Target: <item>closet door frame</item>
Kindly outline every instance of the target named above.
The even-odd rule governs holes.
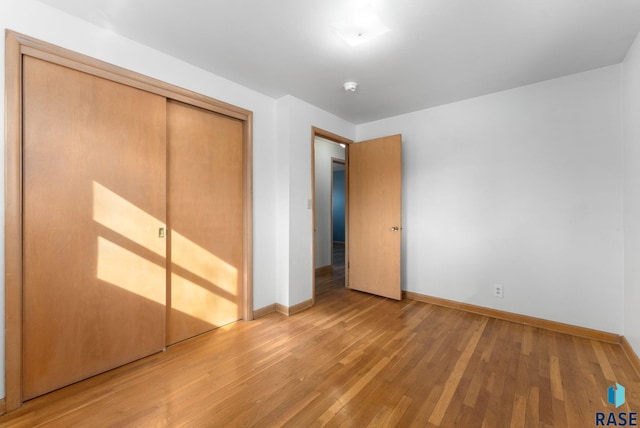
[[[0,415],[4,406],[7,412],[16,409],[22,405],[22,325],[23,255],[22,238],[23,218],[22,197],[23,193],[22,122],[22,58],[26,55],[80,71],[211,111],[243,121],[243,213],[242,312],[244,320],[253,320],[252,248],[252,112],[89,57],[12,31],[7,30],[5,40],[5,373],[6,395],[3,404],[0,400]]]

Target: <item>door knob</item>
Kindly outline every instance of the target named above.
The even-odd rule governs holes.
[[[393,231],[394,231],[394,232],[399,230],[399,227],[398,226],[394,226],[390,229]]]

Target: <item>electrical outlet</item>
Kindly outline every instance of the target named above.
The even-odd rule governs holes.
[[[501,298],[505,297],[504,296],[503,291],[503,286],[498,284],[495,284],[494,287],[494,297]]]

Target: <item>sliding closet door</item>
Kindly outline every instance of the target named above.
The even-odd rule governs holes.
[[[158,232],[166,223],[166,102],[165,98],[77,71],[25,56],[23,66],[24,179],[23,256],[24,267],[23,290],[23,399],[28,399],[164,349],[166,334],[166,241]]]
[[[167,107],[169,156],[169,200],[168,219],[171,228],[169,257],[171,273],[170,278],[170,303],[167,341],[171,344],[242,318],[241,297],[243,242],[243,190],[242,157],[243,127],[241,121],[176,102],[169,102]]]

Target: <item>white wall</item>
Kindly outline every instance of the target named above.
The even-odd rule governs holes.
[[[357,126],[357,140],[402,132],[404,144],[403,201],[404,243],[403,288],[409,291],[621,334],[623,329],[622,154],[621,66],[617,65]],[[492,297],[492,284],[504,285],[504,299]]]
[[[276,191],[276,219],[275,228],[276,280],[276,302],[289,307],[290,247],[290,186],[290,152],[289,148],[290,142],[290,117],[291,103],[286,98],[276,103],[276,115],[277,155],[276,164],[277,168]]]
[[[636,355],[640,355],[640,36],[632,46],[623,64],[624,86],[624,96],[623,100],[624,112],[624,250],[625,258],[624,270],[625,292],[624,321],[624,335],[634,349]]]
[[[278,257],[275,250],[276,193],[276,104],[275,100],[134,42],[30,0],[1,0],[0,5],[0,30],[10,29],[105,61],[214,98],[245,108],[254,112],[254,307],[259,308],[272,304],[276,299],[276,261]],[[0,230],[0,268],[0,371],[0,398],[4,395],[4,226]],[[4,77],[4,43],[0,43],[0,69]],[[0,155],[0,168],[4,169],[4,150]],[[4,135],[4,121],[0,121],[0,135]],[[4,102],[0,106],[0,114],[4,118]],[[4,204],[2,204],[2,222],[4,225]],[[4,97],[4,84],[0,89]],[[2,184],[0,192],[5,191]]]
[[[317,137],[315,143],[315,197],[314,201],[315,221],[315,268],[331,265],[332,261],[332,246],[333,242],[332,219],[333,215],[332,210],[332,186],[333,170],[332,159],[345,159],[345,149],[338,144],[322,138]]]
[[[288,253],[278,251],[279,255],[288,259],[278,259],[278,290],[288,290],[288,301],[284,300],[283,292],[278,291],[278,303],[290,306],[312,299],[313,262],[312,257],[312,210],[308,208],[308,201],[312,198],[311,185],[312,181],[311,162],[312,130],[313,126],[352,140],[356,132],[354,125],[292,96],[285,96],[277,101],[278,127],[278,168],[287,170],[278,172],[284,177],[279,181],[278,212],[278,224],[277,228],[278,248],[288,248]]]

